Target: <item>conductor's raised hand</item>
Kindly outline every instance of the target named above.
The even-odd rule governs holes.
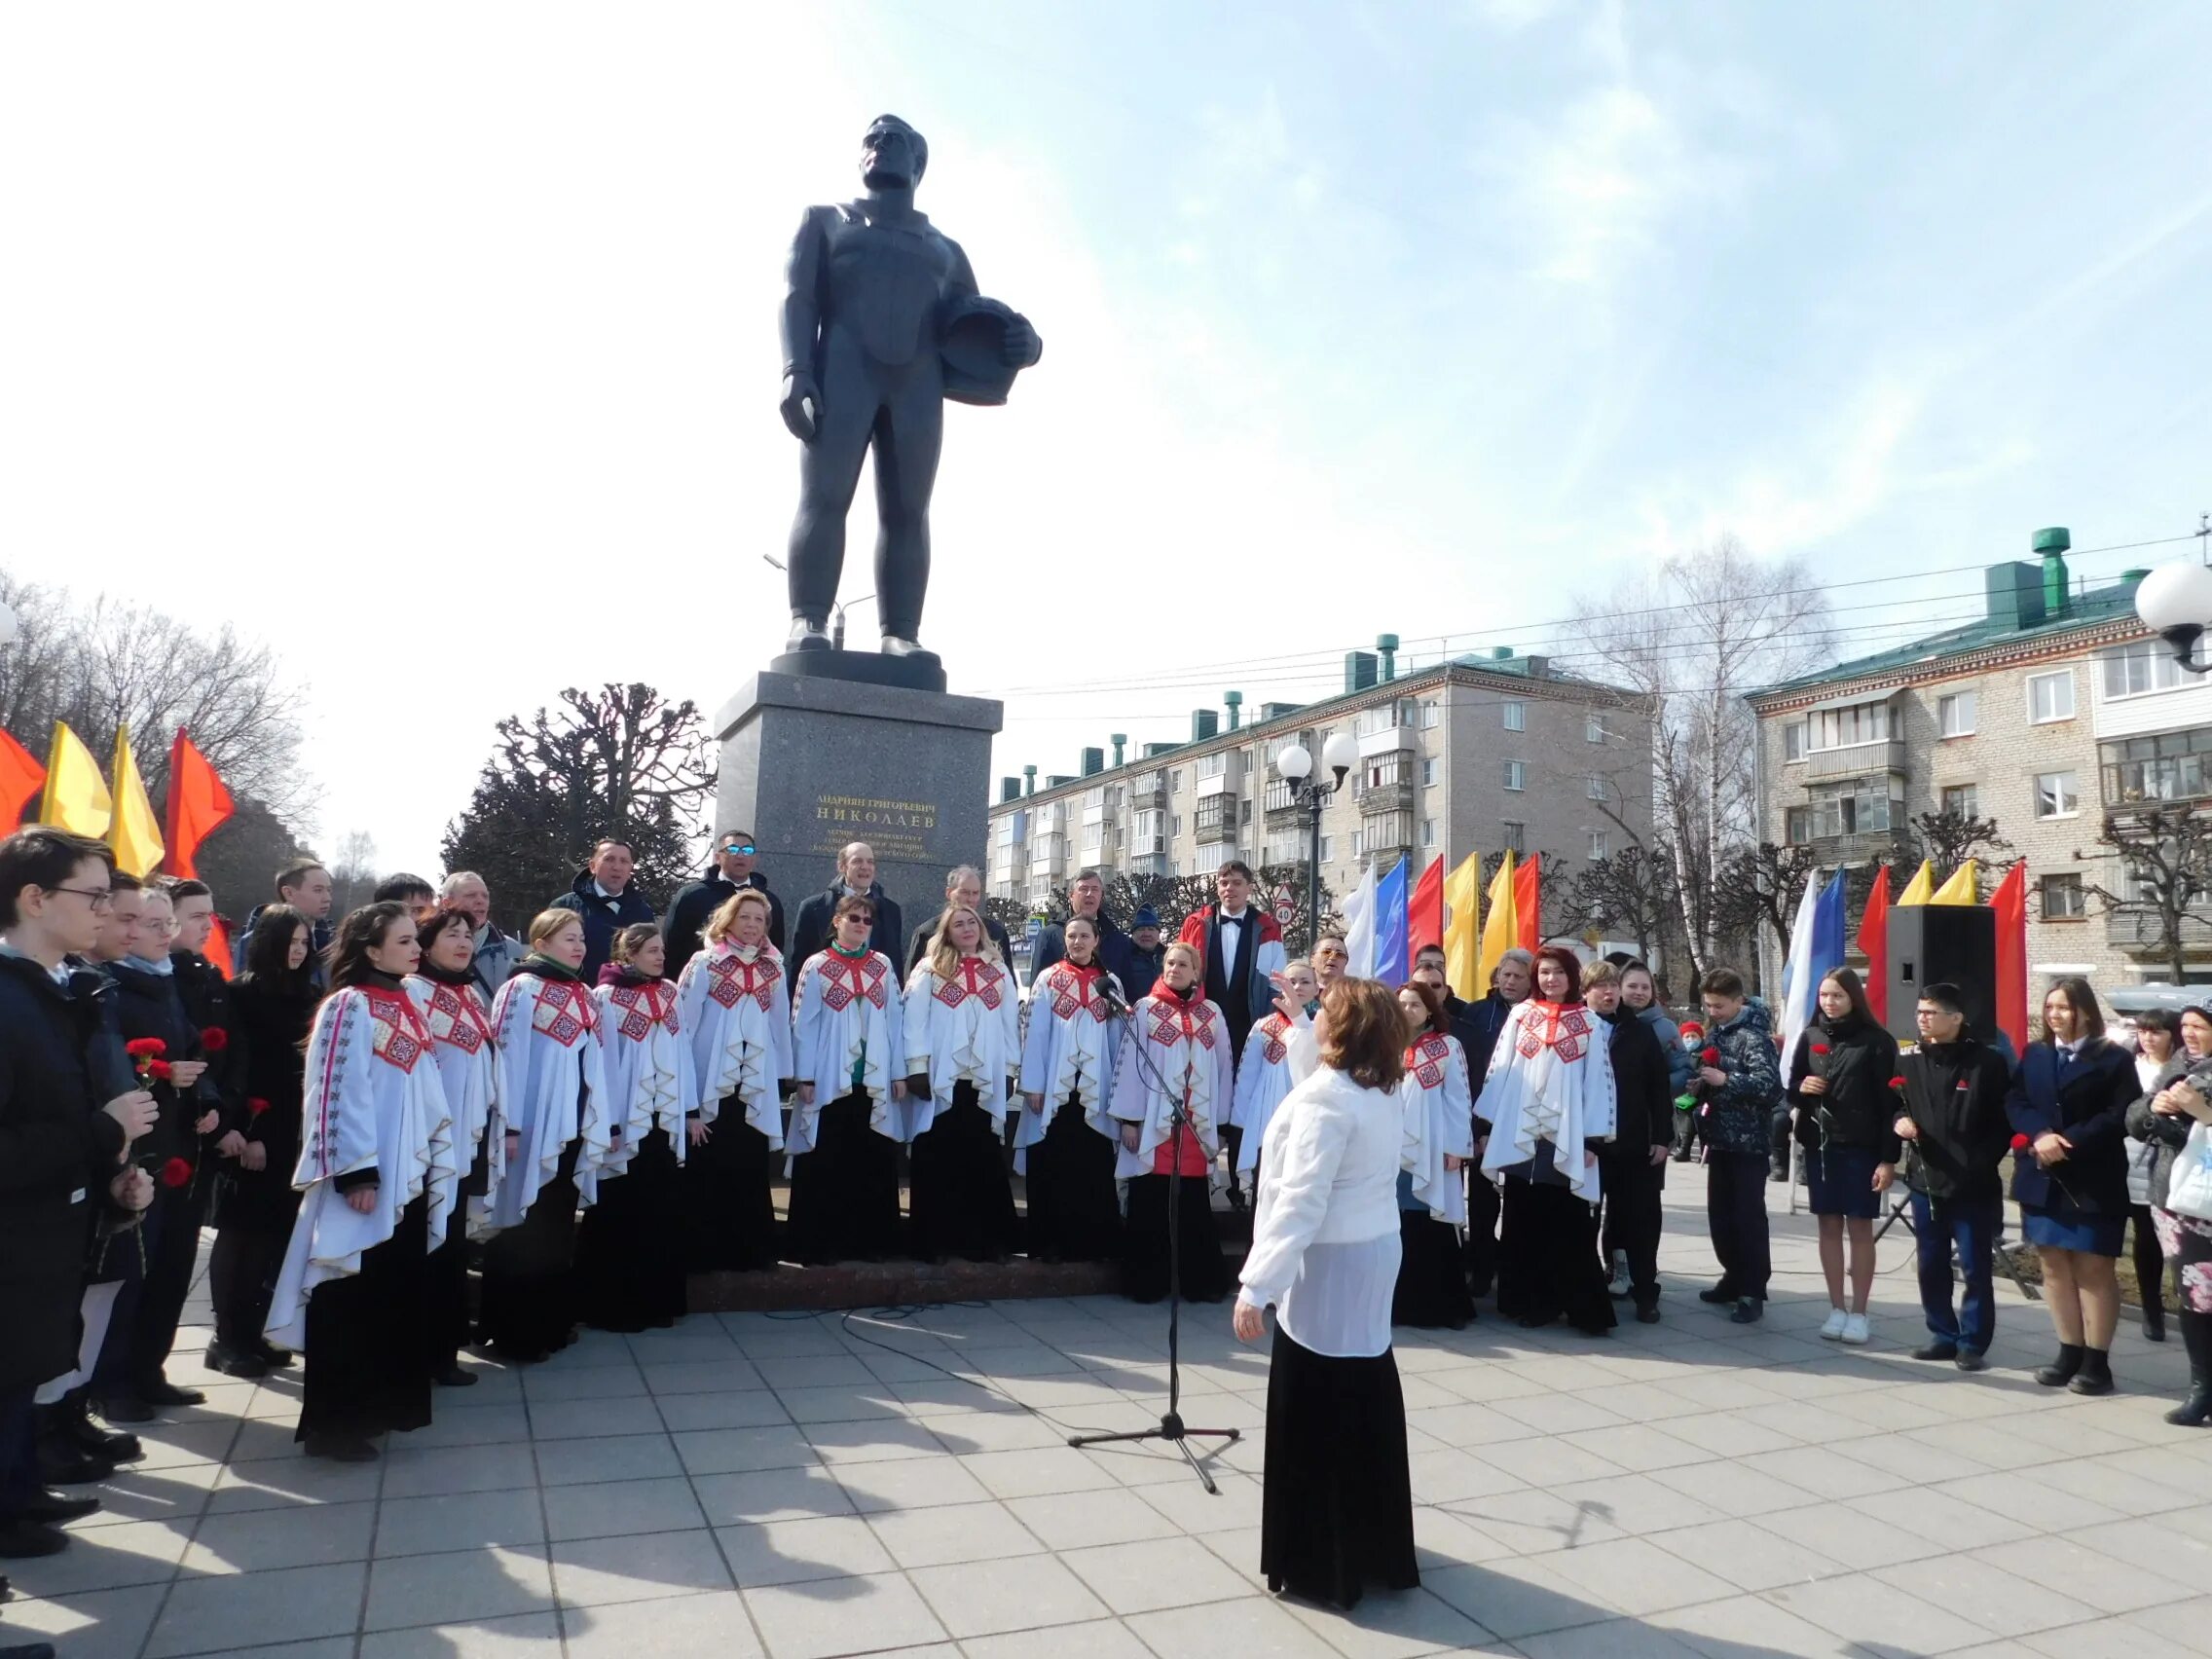
[[[811,442],[818,433],[822,403],[819,389],[811,375],[794,371],[785,377],[783,394],[779,408],[784,423],[790,431],[803,442]]]

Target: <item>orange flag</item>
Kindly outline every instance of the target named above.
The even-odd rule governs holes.
[[[1868,972],[1864,987],[1876,1023],[1887,1024],[1888,970],[1887,927],[1890,904],[1890,869],[1882,865],[1877,870],[1857,937],[1858,947],[1868,958]]]
[[[232,966],[234,950],[226,923],[219,915],[212,919],[210,933],[202,954],[227,980],[233,977]]]
[[[201,843],[232,815],[235,806],[226,786],[179,726],[172,747],[166,803],[166,872],[179,877],[197,877],[196,859]]]
[[[2026,866],[2024,861],[2014,864],[1994,894],[1989,905],[1995,913],[1996,1023],[2012,1042],[2014,1053],[2024,1055],[2028,1047],[2029,1021],[2026,953]]]
[[[1439,855],[1419,878],[1409,902],[1408,963],[1425,946],[1442,946],[1444,941],[1444,868]]]
[[[0,817],[5,817],[5,829],[0,833],[13,833],[21,824],[23,813],[41,794],[46,779],[46,768],[11,735],[0,730]]]
[[[1539,948],[1543,940],[1540,910],[1540,853],[1530,853],[1515,872],[1517,920],[1519,927],[1519,943],[1522,948],[1533,951]]]

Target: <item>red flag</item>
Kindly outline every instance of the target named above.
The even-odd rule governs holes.
[[[1868,962],[1865,988],[1869,1005],[1877,1023],[1887,1024],[1888,961],[1887,956],[1887,914],[1890,907],[1890,874],[1887,866],[1879,866],[1864,910],[1857,938],[1858,946]]]
[[[1531,952],[1539,948],[1543,940],[1540,910],[1540,853],[1530,853],[1515,871],[1516,916],[1519,929],[1519,946]]]
[[[2029,1026],[2026,952],[2026,876],[2024,860],[2011,867],[1991,899],[1991,908],[1995,912],[1996,1019],[1999,1027],[2011,1041],[2016,1054],[2024,1054],[2028,1046]]]
[[[11,735],[0,730],[0,816],[5,816],[6,826],[0,833],[12,833],[20,826],[23,813],[40,794],[46,780],[46,768]]]
[[[1444,934],[1444,869],[1440,855],[1418,879],[1409,901],[1408,957],[1410,963],[1424,946],[1442,947]]]
[[[197,877],[196,859],[201,843],[232,815],[234,804],[228,790],[180,725],[173,741],[166,793],[165,836],[166,873],[181,877]]]

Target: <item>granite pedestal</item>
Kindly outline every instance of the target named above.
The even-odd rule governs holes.
[[[719,713],[714,723],[720,750],[716,830],[750,830],[769,879],[791,907],[833,881],[837,851],[854,840],[866,841],[878,857],[877,880],[902,908],[908,929],[926,926],[940,908],[946,870],[962,863],[985,866],[990,745],[1004,719],[998,701],[818,675],[793,675],[770,670],[756,675]]]

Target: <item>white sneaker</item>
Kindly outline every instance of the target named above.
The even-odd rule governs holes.
[[[1833,1309],[1819,1332],[1820,1337],[1825,1340],[1833,1341],[1843,1340],[1850,1316],[1841,1307]]]
[[[1863,1346],[1871,1340],[1867,1314],[1853,1311],[1845,1316],[1839,1339],[1843,1344],[1850,1346]]]

